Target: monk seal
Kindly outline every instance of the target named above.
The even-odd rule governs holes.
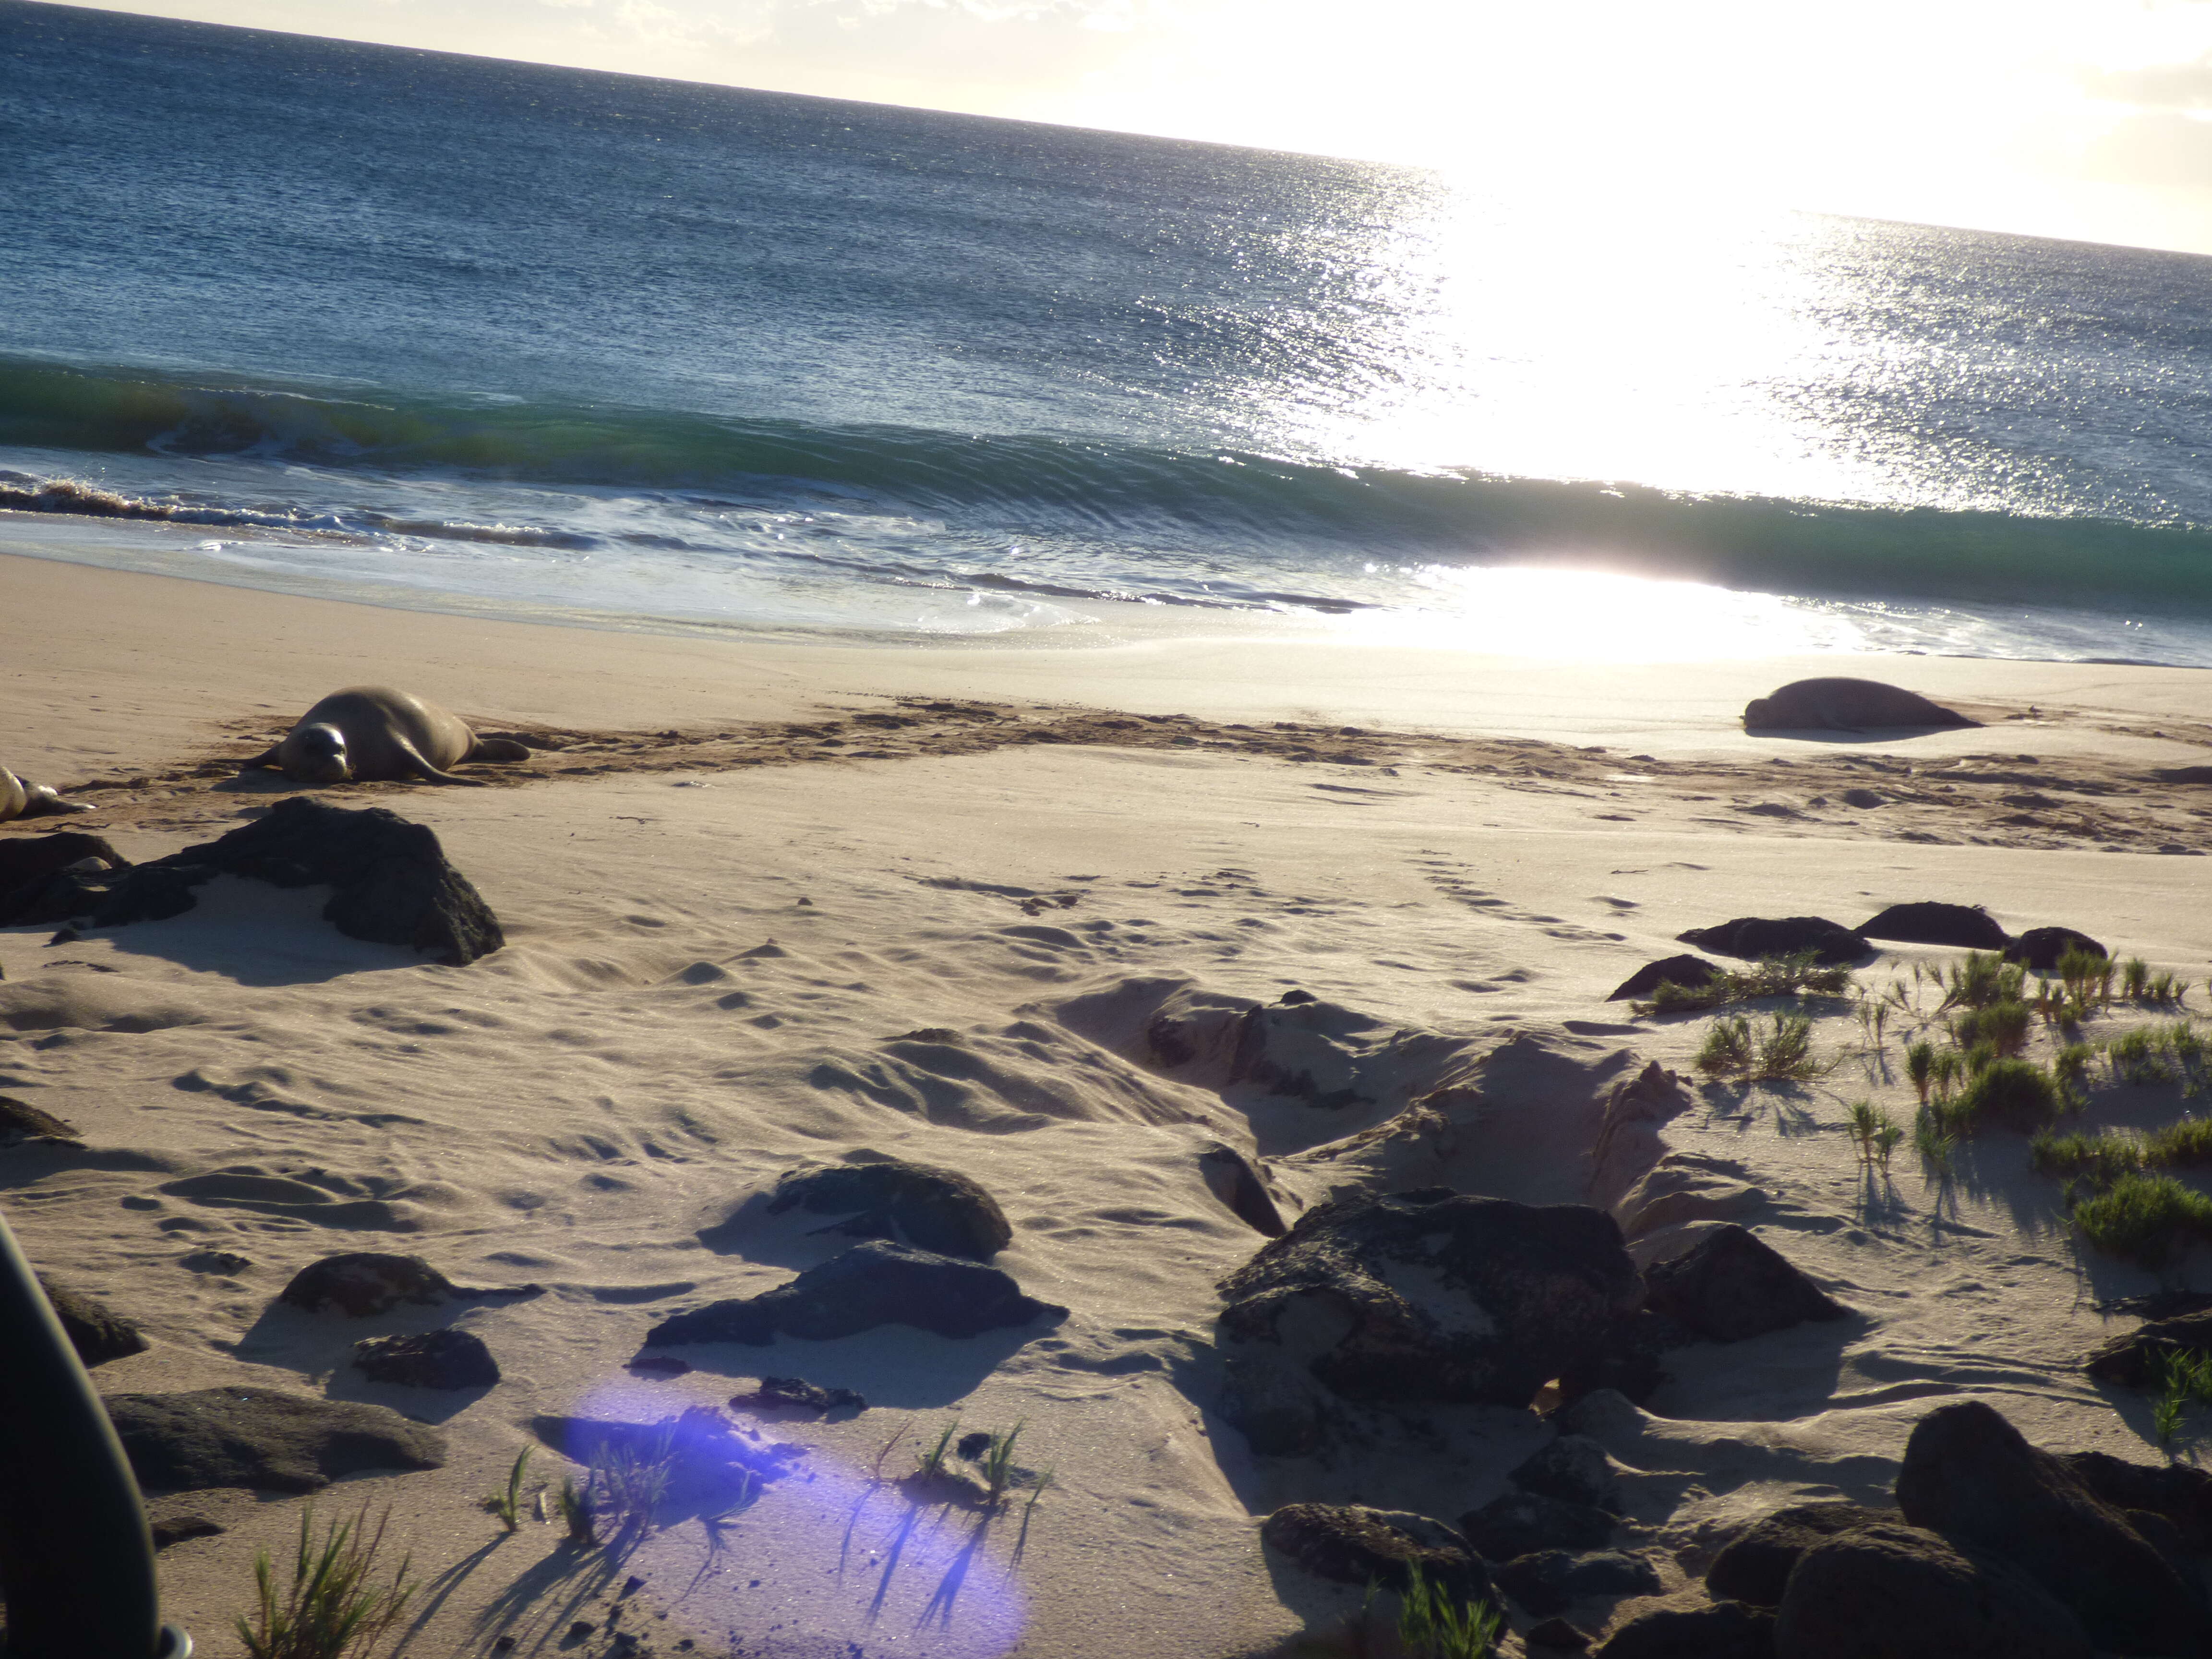
[[[1982,723],[1942,707],[1917,694],[1875,681],[1839,677],[1807,679],[1788,684],[1765,698],[1754,699],[1747,705],[1742,718],[1745,729],[1805,730],[1809,729],[1853,730],[1887,727],[1927,728],[1977,726]]]
[[[458,717],[427,700],[388,687],[355,687],[335,692],[315,703],[278,744],[243,764],[240,770],[277,769],[298,782],[323,785],[355,781],[418,778],[431,782],[482,787],[482,781],[454,775],[447,768],[471,761],[521,761],[530,757],[527,747],[511,739],[479,738]]]
[[[52,814],[85,812],[97,810],[92,804],[64,801],[52,787],[31,782],[3,767],[0,767],[0,822]]]

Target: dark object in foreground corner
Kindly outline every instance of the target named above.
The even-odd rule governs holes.
[[[1708,927],[1686,930],[1676,936],[1678,940],[1724,955],[1747,959],[1792,957],[1809,951],[1820,965],[1853,965],[1872,953],[1872,947],[1862,935],[1824,918],[1802,916],[1774,919],[1744,917]]]
[[[43,924],[88,916],[94,927],[168,919],[194,908],[196,888],[224,873],[261,880],[284,890],[326,884],[334,890],[322,916],[349,938],[414,949],[452,965],[464,965],[502,947],[505,939],[496,919],[471,883],[447,860],[434,832],[382,808],[343,809],[296,795],[280,801],[264,817],[210,842],[120,872],[65,869],[10,894],[0,926]]]
[[[154,1548],[141,1498],[115,1431],[4,1221],[0,1221],[0,1597],[5,1603],[9,1659],[186,1659],[192,1644],[180,1631],[160,1625]]]

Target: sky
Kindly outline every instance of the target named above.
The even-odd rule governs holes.
[[[1502,194],[1540,199],[1557,215],[1600,214],[1620,202],[1794,207],[2212,253],[2212,0],[127,0],[102,9],[574,66],[1438,167]]]

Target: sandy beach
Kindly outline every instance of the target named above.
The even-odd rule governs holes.
[[[1985,1400],[2040,1446],[2160,1463],[2147,1397],[2085,1376],[2083,1353],[2136,1322],[2111,1305],[2178,1282],[2082,1247],[2019,1132],[1978,1134],[1946,1176],[1902,1147],[1885,1171],[1863,1166],[1844,1122],[1858,1099],[1912,1121],[1904,1044],[1942,1025],[1921,975],[1962,951],[1881,944],[1852,983],[1902,997],[1878,1041],[1846,1000],[1810,1004],[1820,1076],[1792,1084],[1707,1080],[1693,1065],[1709,1018],[1637,1018],[1607,994],[1688,930],[1748,915],[1863,920],[1911,900],[1984,905],[2009,931],[2064,925],[2203,986],[2212,961],[2212,789],[2154,775],[2212,763],[2212,684],[2203,671],[1928,657],[1547,662],[1116,619],[1113,644],[850,645],[616,632],[380,607],[0,554],[0,762],[97,810],[0,826],[0,840],[89,830],[138,861],[215,838],[300,790],[276,775],[233,775],[320,695],[356,683],[404,686],[537,750],[471,789],[365,783],[313,793],[428,824],[504,926],[506,947],[464,968],[341,937],[305,894],[225,878],[189,914],[54,942],[51,926],[0,929],[0,1090],[74,1124],[84,1146],[0,1149],[0,1204],[33,1260],[141,1326],[150,1346],[94,1372],[105,1395],[252,1387],[387,1406],[443,1433],[441,1468],[346,1476],[313,1498],[319,1516],[382,1507],[421,1586],[397,1651],[1071,1659],[1289,1653],[1359,1602],[1260,1543],[1261,1519],[1286,1503],[1358,1503],[1455,1522],[1554,1432],[1534,1411],[1455,1405],[1361,1455],[1258,1456],[1222,1415],[1218,1285],[1266,1243],[1210,1186],[1199,1154],[1219,1142],[1261,1163],[1288,1219],[1328,1200],[1435,1187],[1535,1204],[1617,1204],[1665,1158],[1698,1174],[1675,1219],[1629,1232],[1640,1266],[1730,1220],[1777,1248],[1849,1313],[1743,1341],[1673,1346],[1645,1403],[1594,1395],[1577,1420],[1620,1468],[1623,1549],[1644,1555],[1658,1588],[1575,1603],[1571,1618],[1595,1637],[1658,1595],[1685,1599],[1734,1528],[1805,1498],[1887,1504],[1907,1434],[1934,1405]],[[757,1202],[787,1170],[864,1152],[959,1170],[995,1198],[1012,1231],[992,1263],[1066,1319],[956,1340],[895,1324],[838,1340],[690,1345],[680,1376],[628,1369],[656,1322],[717,1299],[761,1293],[847,1247]],[[736,1409],[788,1469],[720,1521],[684,1515],[619,1550],[576,1551],[532,1516],[510,1536],[478,1504],[533,1445],[530,1489],[573,1473],[542,1427],[562,1417],[644,1423],[729,1399],[769,1374],[862,1393],[864,1413]],[[222,1528],[162,1551],[164,1605],[215,1656],[233,1654],[257,1550],[288,1548],[305,1498],[228,1489],[155,1500]],[[1841,672],[1905,684],[1984,722],[1925,734],[1747,735],[1742,705],[1791,679]],[[1257,1006],[1294,1009],[1343,1101],[1320,1106],[1161,1048],[1160,1023]],[[459,1284],[543,1291],[351,1320],[277,1306],[276,1291],[315,1259],[362,1249],[420,1255]],[[894,1482],[956,1418],[962,1433],[1012,1430],[1032,1482],[1002,1511],[922,1503]],[[368,1382],[349,1362],[358,1339],[451,1325],[481,1336],[502,1373],[492,1388],[439,1391]],[[1593,1156],[1615,1090],[1653,1063],[1679,1074],[1685,1105],[1608,1163]],[[2098,1085],[2076,1127],[2148,1126],[2191,1110],[2177,1085]],[[222,1176],[275,1177],[360,1201],[267,1202]],[[2092,1037],[2152,1018],[2113,1011]]]

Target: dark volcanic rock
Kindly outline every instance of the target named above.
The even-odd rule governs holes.
[[[1806,1322],[1841,1319],[1849,1312],[1764,1242],[1740,1226],[1729,1223],[1707,1232],[1688,1252],[1649,1268],[1644,1275],[1653,1310],[1674,1319],[1698,1335],[1721,1343],[1748,1339]]]
[[[1586,1632],[1564,1619],[1550,1618],[1534,1624],[1525,1632],[1524,1640],[1530,1648],[1545,1650],[1580,1651],[1588,1648],[1590,1639]]]
[[[1571,1504],[1620,1513],[1620,1497],[1618,1480],[1607,1454],[1597,1441],[1587,1436],[1566,1434],[1542,1448],[1508,1474],[1507,1479],[1519,1489]]]
[[[1739,918],[1710,927],[1689,929],[1677,935],[1678,939],[1724,955],[1749,959],[1790,957],[1811,952],[1817,963],[1826,965],[1844,965],[1856,963],[1871,953],[1872,947],[1862,935],[1821,917],[1792,917],[1785,918]]]
[[[1583,1551],[1603,1549],[1610,1541],[1618,1522],[1614,1516],[1595,1507],[1567,1502],[1534,1492],[1516,1490],[1459,1518],[1459,1528],[1474,1549],[1487,1560],[1506,1560],[1532,1553],[1548,1550]]]
[[[1899,1507],[1909,1524],[1941,1533],[1955,1545],[1994,1552],[2009,1559],[2076,1615],[2098,1648],[2118,1654],[2194,1656],[2212,1650],[2212,1613],[2118,1510],[2099,1500],[2066,1462],[2029,1444],[1995,1409],[1974,1401],[1941,1407],[1922,1419],[1910,1437],[1895,1487]]]
[[[2063,1461],[2101,1502],[2129,1514],[2130,1522],[2149,1537],[2142,1517],[2146,1514],[2160,1516],[2175,1529],[2185,1547],[2201,1553],[2212,1553],[2212,1473],[2183,1463],[2149,1465],[2130,1462],[2103,1452],[2061,1454]]]
[[[149,1345],[137,1326],[91,1297],[58,1285],[42,1274],[38,1279],[64,1331],[82,1363],[89,1367],[145,1351]]]
[[[1856,929],[1867,939],[2002,951],[2012,942],[2009,935],[1983,908],[1937,902],[1918,902],[1890,906]]]
[[[164,1550],[177,1543],[194,1538],[222,1534],[228,1529],[224,1524],[194,1510],[166,1507],[158,1511],[149,1505],[148,1517],[149,1531],[155,1550]]]
[[[1557,1615],[1577,1601],[1589,1598],[1657,1595],[1663,1589],[1662,1579],[1652,1563],[1643,1555],[1615,1552],[1581,1553],[1554,1550],[1528,1553],[1497,1568],[1493,1575],[1498,1588],[1535,1618]]]
[[[1695,988],[1707,984],[1723,970],[1719,965],[1696,955],[1680,954],[1646,963],[1608,994],[1607,1001],[1650,997],[1662,983]]]
[[[142,1487],[171,1491],[232,1486],[291,1492],[314,1492],[339,1476],[371,1469],[419,1470],[441,1467],[446,1449],[442,1435],[380,1406],[328,1401],[258,1387],[235,1386],[174,1394],[111,1395],[103,1401]]]
[[[30,837],[11,836],[0,840],[0,926],[43,925],[64,919],[71,912],[65,907],[76,890],[74,882],[56,878],[88,860],[118,870],[129,868],[129,861],[100,835],[66,831]]]
[[[416,949],[449,963],[465,964],[504,945],[501,925],[471,883],[447,860],[434,831],[381,808],[343,809],[298,795],[279,801],[266,815],[219,838],[120,872],[64,872],[53,878],[73,888],[60,911],[40,921],[88,915],[98,927],[173,917],[195,908],[194,889],[221,874],[250,878],[287,889],[327,884],[334,890],[321,915],[347,937]],[[41,902],[53,903],[53,881],[40,889]]]
[[[801,1206],[811,1213],[846,1217],[830,1229],[854,1237],[889,1239],[938,1254],[986,1261],[1011,1242],[1011,1229],[996,1201],[979,1183],[958,1171],[890,1158],[849,1164],[805,1167],[787,1172],[778,1182],[767,1208],[773,1215]]]
[[[965,1338],[994,1328],[1024,1327],[1042,1316],[1065,1318],[1067,1310],[1027,1297],[1010,1274],[979,1263],[884,1242],[872,1242],[854,1247],[757,1297],[720,1301],[665,1321],[648,1334],[647,1346],[724,1341],[763,1346],[781,1334],[817,1340],[848,1336],[888,1323],[907,1324],[947,1337]]]
[[[866,1410],[868,1401],[857,1391],[842,1388],[825,1389],[800,1378],[763,1376],[753,1393],[733,1396],[728,1403],[734,1407],[802,1409],[819,1413],[848,1407],[856,1412]]]
[[[1486,1566],[1459,1534],[1440,1522],[1414,1513],[1316,1504],[1293,1504],[1277,1510],[1261,1525],[1263,1541],[1320,1578],[1362,1587],[1372,1581],[1387,1589],[1403,1590],[1409,1580],[1408,1567],[1418,1567],[1426,1579],[1466,1603],[1495,1599]]]
[[[356,1344],[353,1364],[373,1381],[424,1388],[452,1389],[495,1386],[501,1379],[497,1364],[483,1341],[471,1333],[448,1328],[425,1333],[369,1339]]]
[[[1822,1539],[1805,1552],[1791,1574],[1778,1612],[1774,1644],[1778,1659],[2090,1659],[2093,1649],[2079,1621],[2016,1566],[1985,1551],[1964,1548],[1930,1531],[1886,1522]]]
[[[2103,1343],[2088,1355],[2083,1369],[2100,1380],[2132,1387],[2145,1387],[2153,1382],[2158,1359],[2166,1353],[2212,1354],[2212,1310],[2203,1310],[2147,1322],[2132,1331]]]
[[[440,1305],[450,1299],[520,1298],[543,1294],[540,1285],[486,1288],[458,1286],[420,1257],[379,1252],[348,1252],[320,1259],[298,1273],[279,1294],[279,1301],[310,1312],[337,1311],[356,1317],[381,1313],[404,1304],[427,1306]]]
[[[1595,1652],[1595,1659],[1776,1659],[1773,1614],[1733,1601],[1723,1601],[1692,1608],[1662,1607],[1642,1614],[1619,1628]]]
[[[1826,1539],[1860,1527],[1898,1522],[1901,1518],[1894,1510],[1879,1510],[1845,1502],[1823,1502],[1788,1506],[1754,1522],[1723,1547],[1709,1568],[1705,1580],[1711,1596],[1770,1608],[1778,1606],[1791,1571],[1806,1550]]]
[[[1209,1189],[1241,1219],[1258,1231],[1270,1237],[1280,1237],[1288,1230],[1259,1170],[1243,1153],[1224,1144],[1214,1143],[1199,1154],[1200,1170]]]
[[[1440,1401],[1526,1406],[1543,1384],[1601,1352],[1617,1324],[1641,1303],[1641,1287],[1613,1220],[1583,1206],[1534,1206],[1430,1188],[1388,1197],[1342,1199],[1316,1207],[1220,1284],[1229,1301],[1219,1327],[1231,1377],[1224,1409],[1261,1452],[1310,1449],[1321,1434],[1320,1402],[1302,1391],[1316,1382],[1340,1399],[1365,1403]]]
[[[12,1147],[29,1142],[54,1144],[81,1148],[76,1126],[14,1097],[0,1096],[0,1148]]]
[[[2026,930],[2004,949],[2005,957],[2038,970],[2056,969],[2061,957],[2070,951],[2081,951],[2098,957],[2110,957],[2105,946],[2093,938],[2067,927],[2050,927]]]

